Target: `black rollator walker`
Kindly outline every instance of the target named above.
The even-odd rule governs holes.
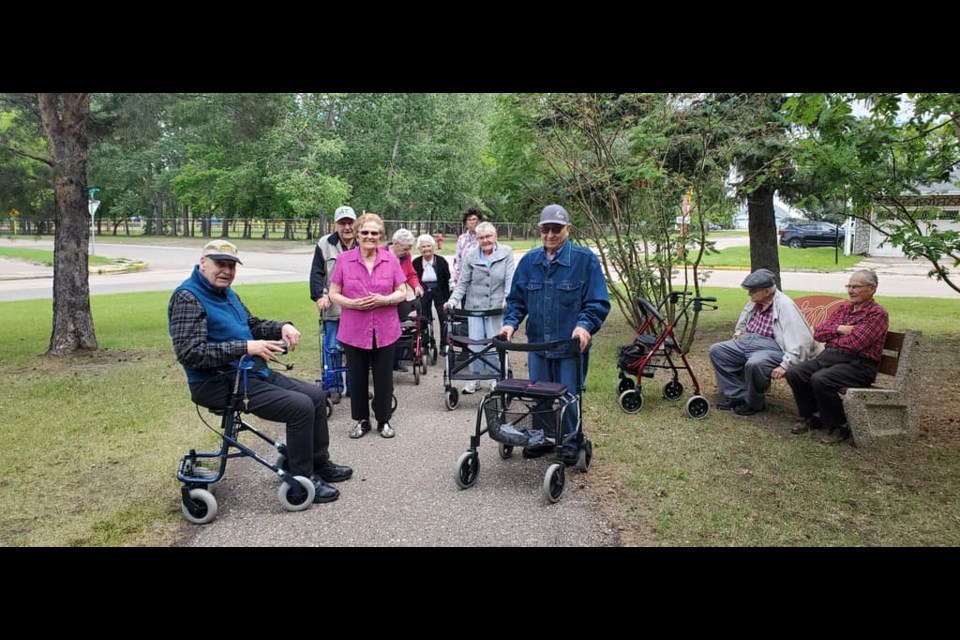
[[[695,419],[704,419],[709,411],[709,402],[701,393],[700,385],[675,334],[675,329],[680,321],[686,317],[691,306],[697,313],[705,307],[716,309],[715,297],[693,297],[690,291],[673,291],[662,301],[659,307],[640,297],[636,302],[644,320],[638,328],[633,343],[619,347],[617,362],[619,403],[622,410],[627,413],[638,413],[643,406],[642,377],[654,378],[656,368],[670,371],[671,379],[662,386],[662,396],[669,400],[679,400],[685,391],[679,379],[679,370],[687,371],[693,386],[693,394],[686,403],[685,410],[688,416]],[[682,300],[680,309],[672,323],[667,320],[662,313],[668,300],[675,306]]]
[[[271,439],[243,420],[247,376],[256,364],[253,356],[243,356],[237,369],[228,406],[224,409],[210,409],[211,413],[222,417],[220,435],[223,443],[219,451],[197,453],[193,448],[180,461],[177,478],[182,484],[182,511],[187,520],[196,524],[205,524],[214,520],[218,511],[217,501],[213,494],[214,485],[224,476],[228,458],[250,457],[271,470],[282,480],[278,493],[280,504],[289,511],[299,511],[307,509],[313,502],[316,490],[309,478],[289,474],[286,468],[286,444]],[[252,450],[238,442],[239,433],[249,431],[276,449],[279,455],[276,464],[272,464]],[[216,471],[202,465],[203,460],[218,460]],[[219,376],[210,380],[211,384],[223,383],[223,379]],[[288,370],[293,366],[285,365]]]
[[[512,377],[512,373],[502,367],[506,364],[501,361],[499,371],[497,365],[489,360],[495,349],[492,344],[492,339],[471,339],[458,334],[459,327],[468,323],[468,318],[483,318],[503,315],[503,308],[484,310],[466,310],[452,307],[446,311],[447,335],[447,342],[444,346],[445,364],[443,379],[445,396],[445,406],[452,411],[458,406],[460,391],[451,385],[454,380],[467,381],[496,380]],[[474,374],[469,369],[469,364],[480,361],[485,368],[492,369],[491,372]],[[479,351],[473,351],[470,346],[479,347]]]
[[[512,457],[514,447],[552,445],[556,447],[557,460],[548,466],[542,484],[543,495],[551,504],[560,501],[565,488],[565,470],[564,449],[574,445],[578,453],[575,465],[582,473],[589,469],[592,459],[592,442],[584,436],[582,425],[582,407],[583,387],[571,390],[561,383],[535,381],[507,378],[498,382],[495,389],[483,397],[477,411],[476,432],[471,436],[469,449],[458,458],[455,474],[455,482],[462,490],[471,487],[477,481],[480,469],[478,448],[483,434],[487,433],[498,445],[500,458],[505,460]],[[566,347],[576,359],[577,380],[582,380],[583,360],[578,339],[567,339],[546,343],[511,343],[498,337],[491,341],[501,361],[501,371],[505,368],[507,351],[545,352]],[[576,411],[576,428],[572,433],[564,434],[563,429],[565,419],[570,411]]]

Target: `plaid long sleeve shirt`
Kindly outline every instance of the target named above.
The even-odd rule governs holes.
[[[872,299],[869,304],[859,310],[855,309],[853,304],[844,304],[828,318],[826,322],[819,326],[814,333],[815,340],[825,343],[826,348],[861,356],[878,363],[881,359],[887,331],[889,327],[888,311]],[[837,327],[841,325],[853,325],[853,331],[846,335],[837,334]]]
[[[198,299],[189,291],[181,290],[171,299],[169,312],[171,336],[176,357],[180,363],[196,369],[217,369],[237,360],[247,353],[247,345],[245,340],[234,340],[222,342],[208,342],[206,311]],[[243,308],[247,315],[247,322],[254,339],[277,340],[281,339],[281,330],[286,321],[263,320],[253,316],[241,301]]]

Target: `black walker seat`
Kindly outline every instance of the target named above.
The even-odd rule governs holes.
[[[686,318],[691,307],[698,313],[704,306],[716,309],[716,305],[706,303],[716,302],[716,297],[697,297],[686,291],[673,291],[656,307],[646,299],[638,298],[637,303],[644,320],[638,328],[633,342],[618,349],[617,363],[619,380],[618,385],[619,403],[622,410],[628,413],[638,413],[643,406],[642,377],[653,378],[657,369],[670,370],[672,379],[664,384],[661,395],[667,400],[679,400],[685,390],[679,379],[679,372],[683,369],[689,376],[693,386],[693,394],[686,403],[685,410],[688,416],[695,419],[704,419],[709,411],[709,403],[702,394],[699,383],[674,332],[680,320]],[[671,324],[662,313],[668,301],[673,305],[680,305],[678,313]]]
[[[222,442],[219,451],[199,452],[193,449],[181,458],[176,478],[182,483],[181,490],[182,511],[187,520],[196,524],[210,523],[217,515],[218,505],[213,493],[214,486],[225,475],[227,459],[249,457],[272,470],[281,480],[278,496],[282,506],[289,511],[300,511],[310,507],[314,499],[315,489],[311,480],[302,476],[293,476],[286,470],[286,445],[271,438],[243,420],[247,375],[261,359],[245,355],[237,367],[227,409],[209,408],[210,412],[221,417],[221,429],[218,433]],[[279,455],[274,465],[251,449],[239,442],[239,434],[247,430],[274,448]],[[208,460],[217,460],[216,471],[202,464]],[[223,376],[211,379],[210,384],[223,383]]]
[[[459,391],[452,385],[453,381],[469,381],[500,380],[513,376],[508,368],[503,369],[504,363],[487,361],[490,355],[496,351],[491,339],[472,339],[459,334],[461,327],[466,326],[470,317],[479,318],[502,316],[504,311],[502,308],[486,310],[467,310],[456,308],[447,309],[445,321],[447,338],[443,351],[445,363],[443,380],[446,406],[449,411],[457,408],[459,400]],[[485,373],[474,374],[469,369],[470,364],[478,361],[483,363],[484,368],[492,370]],[[481,347],[478,351],[472,351],[471,346]]]
[[[563,454],[573,448],[577,453],[575,466],[582,472],[588,471],[592,458],[592,442],[584,436],[582,425],[582,387],[571,391],[562,383],[506,378],[498,381],[494,390],[483,396],[477,414],[475,433],[471,436],[469,449],[458,458],[455,476],[456,484],[462,489],[470,488],[477,480],[479,473],[479,447],[483,433],[497,442],[501,459],[511,458],[514,446],[555,448],[557,461],[548,466],[542,485],[544,495],[549,502],[557,502],[562,496],[565,486],[565,468],[568,463]],[[507,351],[545,352],[566,347],[577,364],[577,380],[581,379],[583,362],[578,339],[567,339],[546,343],[511,343],[498,337],[491,340],[491,346],[497,350],[501,371],[506,370]],[[562,432],[569,411],[575,411],[576,429],[568,435]]]

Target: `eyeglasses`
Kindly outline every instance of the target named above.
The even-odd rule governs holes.
[[[373,236],[375,237],[380,235],[379,231],[362,230],[357,233],[361,236]]]
[[[548,224],[540,226],[540,232],[543,236],[549,233],[560,234],[564,230],[565,226],[557,224]]]
[[[865,284],[848,285],[850,284],[844,286],[848,290],[857,290],[866,287],[871,286],[873,285]]]

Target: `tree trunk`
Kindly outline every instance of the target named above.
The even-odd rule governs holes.
[[[94,350],[98,348],[90,306],[88,273],[89,215],[87,203],[87,165],[88,149],[87,126],[90,113],[89,94],[60,94],[42,93],[38,95],[42,122],[53,153],[54,187],[56,210],[52,333],[47,355],[64,355],[79,350]]]
[[[186,203],[183,206],[183,215],[182,219],[183,237],[189,237],[193,235],[193,231],[191,222],[189,214],[189,207]]]
[[[775,189],[772,185],[765,185],[756,189],[748,198],[748,229],[750,241],[751,270],[766,268],[772,271],[775,275],[777,288],[781,288],[781,284],[777,232],[773,201]]]

